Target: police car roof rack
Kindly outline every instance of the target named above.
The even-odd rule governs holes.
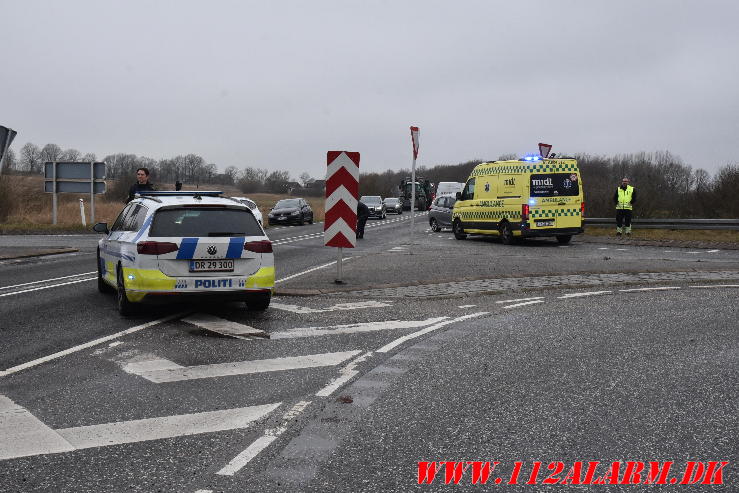
[[[162,203],[163,202],[159,199],[155,197],[146,196],[138,193],[136,193],[135,196],[140,198],[143,199],[151,200],[160,203]]]
[[[136,193],[143,198],[148,198],[153,199],[154,196],[185,196],[192,197],[199,200],[204,196],[213,197],[218,197],[222,195],[223,191],[199,191],[141,191]]]

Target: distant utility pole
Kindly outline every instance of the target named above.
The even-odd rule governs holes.
[[[413,151],[412,171],[411,182],[411,199],[410,208],[411,212],[410,225],[410,253],[413,254],[413,247],[415,207],[416,187],[416,163],[419,147],[419,128],[414,126],[410,127],[411,132]]]

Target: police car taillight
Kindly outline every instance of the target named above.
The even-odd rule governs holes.
[[[150,255],[160,255],[173,252],[178,250],[179,248],[176,243],[168,242],[145,241],[137,243],[137,251],[139,254]]]
[[[268,240],[259,240],[257,241],[246,242],[244,245],[244,250],[245,250],[257,253],[273,253],[272,242]]]
[[[522,207],[522,212],[521,217],[522,215],[522,221],[527,221],[529,218],[530,206],[527,204],[523,204]]]

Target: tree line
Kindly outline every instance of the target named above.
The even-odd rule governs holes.
[[[695,169],[684,163],[680,157],[666,151],[603,156],[579,154],[573,156],[578,162],[584,188],[586,217],[611,217],[615,212],[613,196],[623,177],[628,177],[637,191],[636,217],[655,218],[739,218],[739,164],[725,164],[712,177],[705,169]],[[380,173],[360,173],[360,195],[396,196],[401,180],[411,175],[409,168],[396,171],[390,170]],[[452,165],[439,165],[428,168],[423,166],[417,168],[416,175],[437,183],[443,181],[465,182],[473,168],[483,161],[474,160]],[[499,156],[498,160],[516,159],[514,154]]]
[[[609,217],[614,211],[612,197],[621,179],[626,176],[637,189],[638,197],[635,212],[636,217],[711,218],[739,218],[739,164],[725,164],[713,176],[704,169],[694,169],[678,156],[666,151],[612,155],[574,154],[580,166],[586,204],[586,215],[592,217]],[[189,185],[234,185],[246,194],[262,192],[308,195],[321,195],[323,191],[322,183],[302,172],[297,181],[291,181],[290,171],[271,171],[261,168],[228,166],[221,173],[216,165],[195,154],[188,154],[157,160],[133,154],[119,153],[106,156],[101,160],[107,162],[107,177],[118,182],[110,191],[116,196],[125,194],[135,177],[135,169],[145,167],[152,171],[151,181],[166,188],[172,187],[177,180]],[[17,156],[13,149],[8,150],[3,172],[38,174],[43,172],[43,163],[55,161],[97,161],[94,153],[83,153],[75,149],[64,149],[53,143],[41,147],[29,142],[22,147]],[[390,170],[360,174],[360,195],[397,196],[401,180],[411,176],[410,169]],[[472,169],[482,160],[472,160],[452,165],[442,164],[430,167],[419,166],[416,175],[435,183],[446,181],[465,182]],[[498,160],[517,159],[512,153],[499,156]]]

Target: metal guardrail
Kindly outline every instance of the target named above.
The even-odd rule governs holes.
[[[644,229],[664,229],[687,230],[734,230],[739,231],[739,219],[637,219],[631,220],[633,227]],[[609,218],[589,218],[585,217],[585,226],[602,226],[615,227],[615,217]]]

